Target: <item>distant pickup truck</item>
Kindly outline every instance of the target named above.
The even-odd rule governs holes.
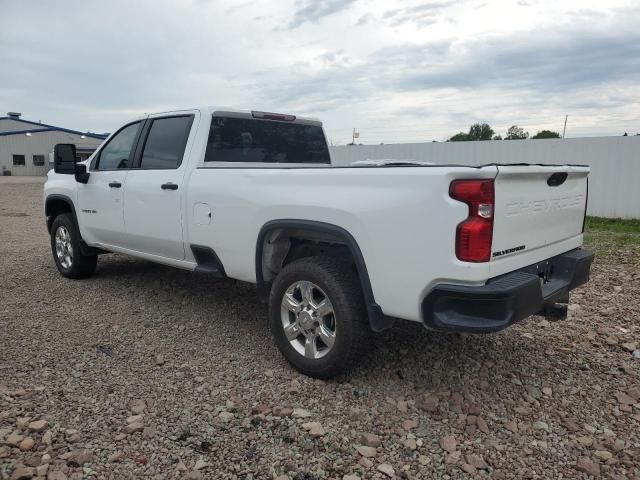
[[[269,325],[278,348],[293,366],[307,375],[326,379],[353,367],[370,343],[371,331],[382,331],[399,319],[422,323],[428,329],[453,332],[495,332],[533,314],[565,311],[570,291],[588,280],[593,254],[581,248],[587,197],[589,167],[512,164],[475,167],[384,161],[345,167],[333,166],[320,121],[275,113],[204,108],[147,115],[129,122],[110,136],[87,161],[77,162],[73,144],[56,145],[54,166],[44,187],[44,205],[54,262],[63,276],[76,279],[94,274],[98,255],[108,252],[124,253],[155,262],[256,284],[259,297],[269,304]]]

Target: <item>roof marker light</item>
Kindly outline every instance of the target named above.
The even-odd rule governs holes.
[[[251,113],[253,118],[272,120],[283,121],[295,121],[296,116],[292,115],[276,113],[257,111],[252,111]]]

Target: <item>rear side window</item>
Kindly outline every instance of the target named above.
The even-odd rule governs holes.
[[[140,121],[126,126],[116,133],[102,149],[97,160],[96,167],[97,170],[110,170],[130,168],[130,164],[132,155],[132,149],[134,145],[139,127],[140,127]]]
[[[239,162],[262,163],[306,163],[329,164],[330,158],[323,131],[320,126],[255,119],[213,116],[211,125],[205,157],[205,162]]]
[[[185,116],[161,118],[152,120],[145,142],[141,160],[141,168],[146,169],[174,169],[179,167],[182,161],[187,141],[193,120],[193,115]]]

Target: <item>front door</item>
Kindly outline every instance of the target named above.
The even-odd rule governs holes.
[[[181,260],[185,259],[182,218],[183,182],[186,166],[183,160],[195,114],[189,114],[149,118],[140,139],[135,167],[129,171],[124,192],[124,220],[126,235],[126,247],[133,250],[166,258]]]
[[[83,239],[91,244],[122,246],[125,231],[124,226],[123,194],[128,175],[129,169],[132,163],[134,148],[143,122],[135,122],[120,129],[100,150],[90,166],[90,173],[88,183],[84,184],[78,184],[78,209],[79,222]]]

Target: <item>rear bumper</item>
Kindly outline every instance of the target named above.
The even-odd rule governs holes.
[[[422,313],[425,326],[435,330],[482,333],[499,331],[524,318],[542,312],[548,306],[561,302],[568,303],[569,291],[587,282],[594,254],[584,249],[577,249],[510,273],[489,280],[485,285],[479,286],[437,285],[422,302]],[[546,279],[543,284],[541,278]]]

